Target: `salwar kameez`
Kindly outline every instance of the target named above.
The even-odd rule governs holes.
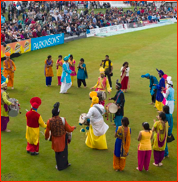
[[[153,125],[155,131],[153,139],[153,146],[154,160],[156,165],[159,165],[163,159],[164,157],[165,149],[167,141],[168,129],[168,123],[167,121],[164,125],[165,129],[164,127],[164,133],[159,132],[163,130],[163,121],[158,121],[154,123],[154,127]]]
[[[130,143],[131,137],[130,139],[131,129],[128,127],[120,126],[116,128],[116,138],[117,136],[115,143],[114,153],[113,162],[113,168],[116,170],[120,170],[120,171],[124,170],[126,162],[126,157],[128,156],[129,146],[130,148]]]
[[[50,61],[46,60],[45,63],[45,68],[44,72],[46,79],[46,86],[51,86],[52,79],[53,75],[54,77],[52,68],[53,64],[53,60]],[[48,66],[50,67],[47,67]]]

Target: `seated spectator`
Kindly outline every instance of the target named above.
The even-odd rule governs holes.
[[[42,32],[42,36],[47,36],[47,33],[45,28],[43,28]]]
[[[33,37],[33,38],[37,38],[38,36],[37,37],[37,32],[35,28],[32,33]]]
[[[1,41],[4,42],[5,42],[5,32],[3,31],[1,31]]]

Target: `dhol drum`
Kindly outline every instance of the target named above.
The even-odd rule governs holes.
[[[107,99],[107,95],[105,91],[95,91],[97,92],[97,96],[101,102],[102,101],[103,101]]]
[[[116,104],[114,103],[108,103],[106,106],[107,113],[108,112],[114,114],[118,111],[118,108]]]
[[[114,119],[113,114],[115,114],[118,110],[118,108],[116,104],[114,103],[108,103],[106,106],[106,115],[105,115],[107,118],[108,121],[108,116],[110,113],[110,121],[112,122],[113,117]]]
[[[15,117],[20,113],[19,110],[20,108],[19,107],[20,105],[17,99],[13,98],[11,98],[8,100],[16,105],[14,106],[11,105],[9,106],[8,107],[9,110],[8,113],[10,117]]]
[[[79,120],[79,124],[84,125],[88,125],[87,119],[84,120],[83,117],[84,117],[88,114],[84,113],[80,115]]]

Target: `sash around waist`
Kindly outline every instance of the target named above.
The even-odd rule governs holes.
[[[107,131],[109,127],[103,120],[96,122],[94,122],[90,123],[92,124],[93,131],[95,136],[100,136],[104,135]]]

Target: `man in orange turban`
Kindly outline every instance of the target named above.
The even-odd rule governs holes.
[[[10,58],[10,53],[8,52],[5,53],[6,59],[3,64],[4,66],[4,75],[6,78],[9,77],[8,84],[7,82],[7,87],[12,87],[10,88],[14,89],[13,85],[14,81],[14,73],[16,69],[16,67],[14,63]]]

